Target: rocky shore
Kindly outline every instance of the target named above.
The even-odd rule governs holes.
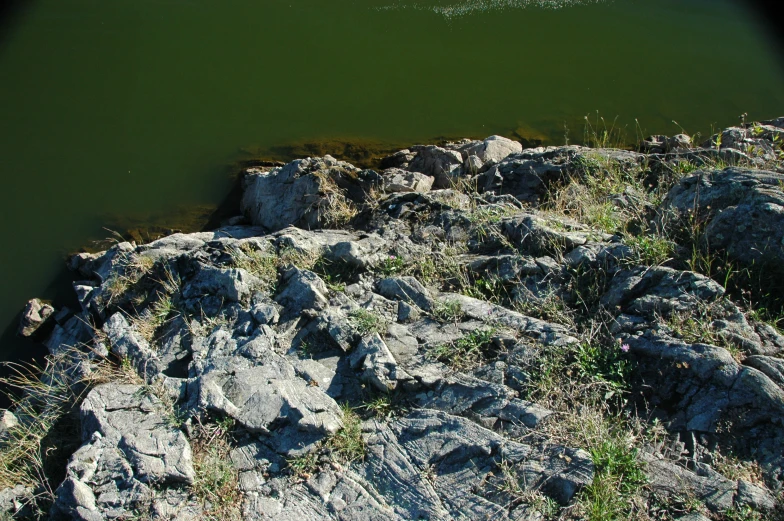
[[[147,244],[120,242],[104,252],[70,257],[79,309],[57,309],[34,299],[26,308],[19,334],[39,336],[51,353],[41,376],[11,379],[26,391],[0,421],[0,517],[91,521],[123,519],[458,520],[638,519],[729,520],[784,519],[784,336],[780,331],[784,297],[784,118],[730,128],[697,146],[688,136],[652,136],[635,151],[600,146],[524,147],[501,136],[402,150],[384,159],[379,170],[361,169],[329,156],[301,159],[279,167],[249,168],[243,174],[242,213],[215,231],[172,235]]]

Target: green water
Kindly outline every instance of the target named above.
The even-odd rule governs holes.
[[[562,9],[544,9],[531,2],[488,0],[471,3],[319,0],[28,0],[0,42],[0,157],[2,222],[0,325],[3,331],[0,357],[11,358],[30,346],[13,339],[14,317],[30,296],[53,297],[64,254],[110,234],[101,228],[124,216],[140,220],[185,206],[216,205],[230,188],[224,165],[237,158],[240,148],[266,148],[292,141],[339,138],[411,143],[443,136],[510,134],[516,130],[563,144],[565,123],[572,143],[582,141],[582,116],[596,111],[627,126],[633,139],[635,117],[647,133],[678,133],[673,118],[690,133],[733,124],[743,111],[752,119],[784,115],[784,74],[762,30],[740,4],[724,0],[621,0],[606,2],[566,2]]]

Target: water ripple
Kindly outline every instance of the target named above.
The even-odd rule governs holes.
[[[402,10],[408,9],[422,11],[431,11],[442,16],[448,20],[481,13],[533,7],[548,9],[559,9],[573,6],[589,4],[603,3],[607,0],[468,0],[463,2],[442,6],[425,5],[417,3],[407,3],[399,2],[395,4],[374,8],[379,11]]]

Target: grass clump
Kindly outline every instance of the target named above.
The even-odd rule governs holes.
[[[357,414],[349,405],[345,404],[340,407],[343,414],[343,427],[334,434],[329,437],[326,443],[326,448],[334,460],[341,464],[349,464],[355,461],[364,459],[366,449],[366,445],[362,435],[362,425],[360,417]]]
[[[259,249],[255,249],[250,243],[246,243],[241,246],[230,250],[230,254],[234,267],[247,271],[261,280],[263,285],[263,290],[273,294],[277,285],[278,273],[277,269],[278,265],[277,256],[272,253]]]
[[[406,269],[406,262],[402,257],[391,254],[384,258],[383,262],[379,265],[377,269],[380,274],[385,277],[392,277],[403,273]]]
[[[363,308],[359,308],[349,313],[349,321],[359,335],[364,336],[371,335],[377,332],[381,337],[385,334],[388,326],[387,322],[379,315],[373,312]]]
[[[455,369],[460,370],[470,368],[479,364],[485,357],[485,353],[487,349],[492,343],[492,338],[495,333],[495,329],[480,329],[472,332],[454,341],[434,346],[429,351],[431,356]]]
[[[231,444],[231,433],[235,422],[230,418],[224,418],[212,423],[205,424],[198,421],[194,436],[191,440],[195,478],[190,490],[204,509],[203,516],[210,521],[239,521],[242,517],[240,507],[242,496],[239,486],[238,472],[230,460]]]
[[[431,312],[433,317],[437,320],[443,323],[457,323],[465,316],[460,302],[456,300],[444,300],[442,301],[438,301],[434,303]]]
[[[664,264],[672,259],[675,252],[676,244],[671,240],[663,236],[655,234],[649,235],[640,235],[636,236],[630,235],[624,239],[625,244],[630,247],[633,253],[632,261],[636,265],[658,266]]]

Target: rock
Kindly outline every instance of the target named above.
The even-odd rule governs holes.
[[[410,172],[400,169],[393,169],[384,170],[384,191],[389,193],[394,192],[428,192],[434,183],[434,178],[417,172]]]
[[[278,323],[279,315],[277,308],[273,305],[268,303],[260,303],[255,305],[251,309],[251,314],[256,322],[262,325],[272,325]]]
[[[54,308],[50,305],[43,302],[39,299],[31,299],[26,305],[22,313],[18,329],[18,334],[22,336],[28,337],[34,334],[47,320],[54,312]]]
[[[183,298],[198,298],[208,295],[215,296],[226,302],[238,302],[246,300],[252,293],[256,287],[261,285],[257,278],[242,268],[221,269],[210,266],[200,266],[197,274],[182,289]]]
[[[739,480],[738,483],[737,495],[734,501],[740,505],[749,505],[757,511],[768,512],[773,511],[777,505],[775,498],[765,489],[743,480]]]
[[[0,416],[0,439],[6,433],[19,425],[19,421],[15,415],[11,411],[7,410],[3,410]]]
[[[409,323],[414,321],[418,319],[420,315],[416,308],[406,302],[402,300],[398,302],[398,309],[397,320],[402,323]]]
[[[268,172],[255,168],[248,169],[243,179],[244,190],[241,205],[242,213],[254,224],[275,232],[292,225],[308,229],[320,228],[331,221],[330,213],[335,205],[345,205],[351,192],[358,192],[353,198],[361,198],[364,193],[368,193],[376,180],[365,171],[361,171],[352,165],[336,160],[328,155],[323,158],[312,158],[296,160],[282,167],[277,167]]]
[[[430,145],[432,146],[414,147],[411,150],[416,152],[416,156],[410,163],[407,169],[413,172],[418,172],[434,178],[433,187],[438,189],[447,188],[451,188],[456,181],[462,174],[463,157],[460,152]]]
[[[703,502],[712,512],[723,512],[733,507],[733,499],[737,490],[737,483],[728,480],[717,474],[710,477],[700,476],[671,462],[657,459],[643,452],[641,456],[646,465],[646,470],[651,486],[655,492],[667,496],[682,496],[686,494],[695,497]]]
[[[350,363],[353,368],[362,367],[363,371],[362,378],[382,392],[388,392],[394,390],[400,385],[410,384],[413,378],[400,369],[394,357],[382,339],[375,333],[372,337],[363,339],[350,357]]]
[[[53,514],[67,515],[74,519],[93,520],[104,520],[110,511],[114,516],[129,515],[141,506],[149,503],[151,495],[150,485],[192,484],[195,475],[189,443],[183,433],[165,422],[165,407],[159,400],[136,385],[103,384],[98,386],[87,395],[80,409],[83,445],[70,457],[66,472],[66,478],[57,490]]]
[[[765,262],[774,267],[784,264],[784,195],[781,186],[784,181],[784,174],[772,172],[731,167],[720,171],[701,172],[683,179],[671,189],[661,206],[662,220],[673,214],[684,219],[692,212],[696,212],[693,218],[706,223],[705,233],[711,247],[726,250],[731,257],[748,266]],[[774,268],[769,276],[782,277]]]
[[[322,309],[328,304],[327,296],[328,292],[326,285],[321,278],[313,272],[293,267],[283,275],[283,288],[274,300],[284,307],[284,315],[288,316],[299,315],[304,309]]]
[[[17,485],[12,488],[6,488],[0,491],[0,517],[8,516],[8,519],[24,519],[32,515],[32,506],[34,503],[34,493],[33,489],[22,485]]]
[[[483,165],[499,163],[510,155],[522,152],[523,149],[521,143],[496,135],[489,137],[480,143],[465,150],[466,155],[478,157],[482,161]]]
[[[426,288],[413,277],[406,276],[404,277],[395,277],[378,280],[376,284],[376,289],[379,294],[389,299],[397,300],[415,305],[420,309],[430,311],[433,300]]]

